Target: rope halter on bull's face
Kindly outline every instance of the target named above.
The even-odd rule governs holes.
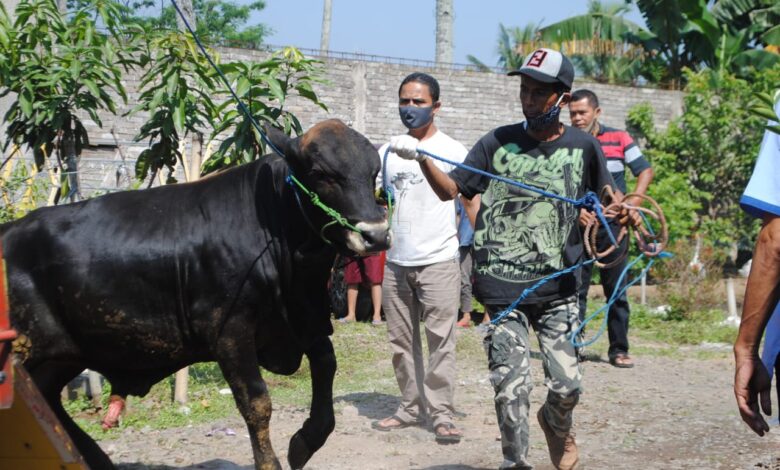
[[[312,204],[320,209],[331,218],[330,222],[323,225],[319,232],[320,238],[328,244],[333,243],[325,237],[324,233],[327,228],[333,225],[337,224],[345,228],[362,235],[362,231],[351,223],[339,212],[323,203],[315,192],[311,191],[307,188],[290,172],[285,180],[294,188],[294,193],[300,209],[312,229],[316,231],[314,224],[306,216],[299,196],[298,189],[309,197]]]

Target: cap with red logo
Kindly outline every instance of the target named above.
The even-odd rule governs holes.
[[[570,60],[560,52],[550,49],[544,48],[540,48],[528,55],[519,69],[507,73],[511,76],[518,75],[526,75],[536,80],[546,83],[561,83],[569,89],[571,89],[574,77],[574,68]]]

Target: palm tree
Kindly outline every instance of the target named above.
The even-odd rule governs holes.
[[[631,40],[640,45],[657,60],[666,64],[666,77],[673,85],[682,84],[684,67],[697,70],[707,67],[720,71],[727,71],[745,75],[754,69],[760,70],[780,63],[780,55],[772,51],[772,45],[780,44],[780,29],[777,25],[780,20],[780,5],[774,0],[719,0],[710,10],[706,2],[675,0],[637,0],[637,5],[642,13],[649,31],[639,31]]]
[[[590,0],[587,13],[569,18],[539,29],[539,37],[544,43],[549,44],[570,56],[580,72],[599,81],[614,83],[630,83],[635,81],[639,74],[643,51],[641,47],[628,41],[628,36],[643,30],[640,26],[624,18],[623,15],[629,11],[629,6],[625,2],[603,3],[598,0]]]
[[[320,52],[322,55],[326,55],[329,49],[330,37],[331,20],[332,6],[332,0],[324,0],[323,9],[323,15],[321,35]]]
[[[543,41],[539,37],[539,24],[529,23],[524,28],[514,27],[507,28],[500,22],[497,51],[499,55],[498,64],[504,71],[516,70],[520,67],[525,56],[533,50],[544,45]],[[480,70],[489,71],[490,67],[486,65],[474,56],[468,54],[467,59]]]
[[[454,13],[453,0],[436,0],[436,48],[435,59],[437,64],[447,64],[452,63],[453,51],[453,43],[452,39],[453,33]]]

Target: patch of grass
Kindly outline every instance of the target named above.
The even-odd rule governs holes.
[[[127,409],[121,420],[121,427],[160,429],[212,422],[239,416],[233,397],[219,393],[220,389],[229,388],[217,364],[212,362],[193,365],[189,370],[188,404],[184,407],[173,401],[174,380],[173,376],[155,385],[145,397],[128,397]],[[334,396],[338,402],[338,397],[353,394],[376,393],[394,395],[399,394],[391,362],[392,355],[385,327],[378,327],[365,323],[337,324],[332,339],[337,358],[338,367],[334,383]],[[304,357],[300,370],[289,376],[277,375],[263,370],[262,375],[268,386],[272,401],[275,408],[289,406],[307,409],[311,401],[311,386],[309,362]],[[98,412],[87,398],[81,397],[65,402],[66,409],[89,434],[98,439],[109,439],[119,436],[116,430],[103,431],[100,426],[104,411]],[[459,363],[473,363],[480,368],[485,366],[481,338],[472,328],[459,335],[456,352]],[[110,389],[106,382],[103,393],[103,404],[107,405]]]
[[[673,345],[698,345],[704,343],[733,343],[736,337],[737,331],[735,327],[720,324],[725,318],[725,314],[718,310],[690,311],[685,317],[681,318],[670,319],[664,315],[654,315],[641,306],[633,306],[631,316],[631,327],[638,336],[645,339]]]
[[[231,394],[220,394],[219,390],[228,388],[217,363],[202,363],[190,367],[189,401],[185,408],[173,401],[174,377],[162,381],[154,386],[145,398],[128,397],[127,412],[122,417],[121,427],[160,429],[212,422],[240,417]],[[399,394],[391,362],[392,355],[385,327],[378,327],[365,323],[337,324],[332,339],[337,357],[338,367],[334,383],[334,395],[337,407],[342,406],[337,399],[344,396],[375,393],[395,396]],[[682,354],[702,359],[722,357],[729,351],[688,347],[704,343],[732,343],[736,334],[736,328],[718,325],[724,317],[722,312],[711,310],[691,313],[682,319],[671,319],[653,314],[641,306],[632,304],[631,325],[632,351],[638,355],[657,356],[676,356]],[[289,376],[283,376],[261,371],[268,385],[275,408],[284,407],[308,408],[311,400],[311,381],[308,361],[304,358],[299,371]],[[458,331],[456,354],[459,368],[486,370],[485,355],[482,344],[482,335],[475,327]],[[82,397],[65,403],[66,409],[87,432],[97,439],[109,439],[119,436],[116,430],[103,431],[100,427],[103,411],[98,412],[88,399]],[[605,335],[588,347],[588,353],[606,356],[608,345]],[[588,328],[586,338],[593,337],[600,324],[600,317],[594,320]],[[103,393],[103,403],[107,404],[110,389],[106,383]],[[591,312],[600,306],[598,302],[592,302]]]

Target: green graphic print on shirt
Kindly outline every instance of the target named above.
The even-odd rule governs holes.
[[[509,185],[492,179],[482,198],[483,210],[481,215],[483,228],[475,232],[475,249],[487,249],[488,261],[477,268],[479,274],[487,275],[503,281],[516,283],[534,281],[552,273],[564,269],[563,254],[566,241],[577,219],[579,210],[572,204]],[[510,143],[498,149],[493,156],[493,166],[496,173],[502,176],[523,182],[527,185],[568,198],[576,198],[583,173],[583,149],[558,148],[553,154],[533,156],[522,153],[516,144]]]

